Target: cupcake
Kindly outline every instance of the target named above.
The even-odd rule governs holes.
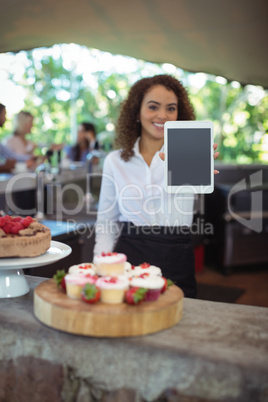
[[[125,291],[128,289],[129,285],[128,279],[124,276],[114,276],[110,277],[106,276],[107,277],[102,277],[97,280],[96,282],[96,286],[100,289],[101,293],[100,298],[103,303],[114,304],[118,304],[123,302],[124,298]]]
[[[124,267],[124,272],[126,273],[131,271],[132,269],[132,264],[131,266],[130,262],[126,261]]]
[[[87,283],[93,284],[96,282],[97,278],[96,276],[93,276],[89,274],[68,274],[65,276],[66,292],[68,297],[75,299],[81,299],[81,292],[84,287]]]
[[[152,276],[147,273],[143,273],[145,274],[142,274],[138,277],[133,277],[130,281],[130,287],[134,287],[143,288],[147,289],[147,293],[146,293],[144,301],[153,301],[157,300],[165,283],[164,279],[158,276]]]
[[[149,273],[150,275],[157,276],[162,276],[162,272],[160,268],[158,267],[145,262],[145,263],[140,264],[139,266],[135,266],[135,270],[134,268],[135,274]]]
[[[125,271],[125,265],[127,258],[125,254],[119,253],[105,253],[103,252],[102,254],[94,257],[94,263],[96,266],[96,273],[101,276],[116,276],[123,275]]]
[[[95,275],[95,265],[92,263],[82,263],[80,264],[74,265],[69,268],[68,273],[71,274],[88,274]]]

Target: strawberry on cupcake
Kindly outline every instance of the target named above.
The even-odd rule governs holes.
[[[66,291],[68,297],[75,299],[81,299],[81,293],[84,287],[87,283],[91,284],[95,284],[97,280],[98,277],[90,274],[67,274],[65,277]]]
[[[83,263],[71,266],[68,271],[69,274],[88,274],[95,275],[96,268],[94,264],[92,263],[84,262],[86,263]]]

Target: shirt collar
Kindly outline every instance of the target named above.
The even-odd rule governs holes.
[[[133,150],[135,155],[138,156],[142,157],[142,156],[139,150],[139,144],[141,137],[138,137],[134,145]],[[159,151],[157,152],[164,152],[164,144]]]
[[[134,145],[133,150],[135,155],[137,156],[141,156],[139,149],[139,145],[140,139],[142,137],[138,137]]]

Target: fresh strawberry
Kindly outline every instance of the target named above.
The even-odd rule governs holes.
[[[146,262],[143,263],[139,265],[141,268],[149,268],[151,264],[150,264]]]
[[[52,277],[54,278],[56,282],[58,287],[61,287],[65,292],[66,290],[66,285],[65,280],[66,272],[63,270],[58,270],[54,276]]]
[[[164,293],[168,288],[174,284],[174,282],[172,280],[164,278],[165,277],[161,277],[163,278],[165,282],[163,288],[161,289],[161,293]]]
[[[84,287],[81,293],[82,300],[86,302],[91,304],[97,302],[100,298],[100,290],[95,284],[91,284],[87,283]]]
[[[12,225],[10,234],[11,233],[14,234],[18,234],[19,231],[24,229],[24,227],[21,223],[17,221],[16,223],[15,221]]]
[[[126,303],[133,305],[136,305],[141,303],[144,299],[147,292],[147,289],[134,287],[132,288],[131,288],[125,292],[125,299]]]
[[[21,222],[22,220],[22,218],[18,216],[19,217],[15,217],[11,220],[14,222]]]
[[[29,216],[26,217],[21,220],[22,226],[23,224],[24,228],[28,228],[29,225],[33,222],[33,218]]]
[[[11,233],[12,228],[12,224],[10,220],[10,223],[8,220],[2,227],[3,231],[7,234]]]

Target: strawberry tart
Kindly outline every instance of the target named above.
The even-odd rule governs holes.
[[[46,252],[50,248],[51,238],[51,234],[50,229],[29,216],[23,218],[18,216],[14,217],[7,215],[0,218],[0,258],[15,257],[36,257]]]
[[[106,277],[102,277],[97,280],[96,285],[100,290],[101,294],[100,293],[100,298],[103,303],[114,304],[118,304],[123,302],[124,300],[124,295],[126,290],[128,289],[129,285],[128,279],[124,276],[114,276],[110,277],[108,276]]]
[[[127,259],[126,255],[121,253],[115,253],[117,252],[109,253],[111,252],[105,253],[104,252],[100,255],[98,255],[94,257],[94,261],[93,261],[96,267],[96,273],[101,276],[116,276],[123,275],[125,271],[125,263]]]

